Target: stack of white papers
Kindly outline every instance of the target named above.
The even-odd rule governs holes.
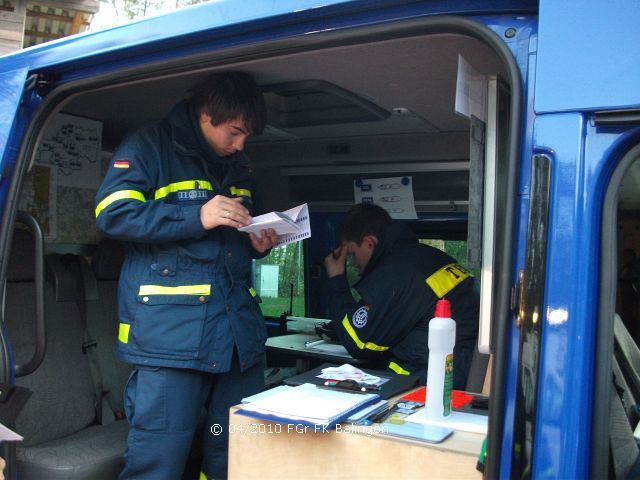
[[[383,379],[363,371],[349,364],[344,364],[338,367],[329,367],[322,369],[322,373],[317,377],[322,379],[343,380],[354,380],[361,384],[370,385],[380,385],[389,380],[387,379]]]
[[[244,405],[239,409],[238,413],[257,418],[282,423],[301,425],[309,427],[316,431],[326,431],[346,419],[355,412],[371,404],[380,400],[379,395],[372,393],[348,392],[329,387],[324,388],[307,383],[299,386],[287,389]]]

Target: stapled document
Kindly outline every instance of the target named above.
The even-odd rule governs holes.
[[[252,224],[237,229],[240,231],[259,234],[262,231],[270,228],[275,230],[279,237],[274,247],[278,247],[311,237],[311,233],[308,209],[308,205],[306,203],[282,212],[271,212],[261,215],[252,218]]]

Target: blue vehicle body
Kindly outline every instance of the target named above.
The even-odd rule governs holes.
[[[596,122],[596,113],[640,110],[640,4],[632,0],[612,2],[582,1],[440,1],[290,0],[275,2],[228,0],[188,8],[103,31],[81,34],[0,57],[0,253],[4,273],[15,212],[16,186],[35,147],[28,139],[38,134],[46,117],[61,100],[79,92],[87,83],[100,87],[121,76],[132,82],[147,68],[154,70],[197,68],[210,52],[222,52],[217,64],[225,65],[237,51],[249,59],[290,48],[296,51],[315,48],[311,39],[345,35],[368,27],[382,33],[387,28],[433,20],[428,28],[439,31],[438,23],[458,21],[457,29],[502,46],[510,73],[512,94],[520,93],[520,104],[512,106],[518,130],[510,134],[518,154],[510,192],[514,212],[506,227],[508,270],[500,273],[508,282],[502,297],[507,321],[494,336],[496,361],[492,389],[492,421],[489,436],[488,478],[521,476],[537,478],[592,478],[607,468],[594,460],[594,448],[609,444],[596,442],[607,426],[596,424],[609,414],[598,410],[597,391],[602,298],[602,216],[608,187],[618,163],[632,147],[640,142],[640,126],[633,122],[616,122],[604,127]],[[540,311],[539,358],[536,362],[537,388],[532,397],[535,407],[532,454],[523,467],[514,461],[514,449],[523,448],[518,431],[519,374],[522,362],[521,331],[517,326],[514,305],[506,305],[507,293],[518,288],[518,272],[525,270],[530,246],[527,242],[532,191],[532,158],[542,155],[549,163],[550,179],[543,301]],[[324,245],[315,244],[311,255],[320,259]]]

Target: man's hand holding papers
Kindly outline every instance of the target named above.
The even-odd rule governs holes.
[[[279,237],[277,243],[273,246],[277,247],[298,241],[311,236],[308,208],[307,204],[303,204],[282,212],[271,212],[261,215],[252,218],[250,225],[238,228],[238,230],[243,232],[259,234],[261,230],[273,229]]]

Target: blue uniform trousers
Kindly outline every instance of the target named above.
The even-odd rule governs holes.
[[[227,478],[228,432],[228,412],[230,407],[241,402],[242,398],[262,391],[264,387],[264,365],[257,364],[241,374],[236,352],[234,352],[231,370],[225,373],[214,374],[193,370],[143,366],[137,365],[130,377],[125,392],[125,411],[130,428],[125,456],[125,466],[119,478],[126,479],[174,480],[181,478],[202,409],[206,408],[207,418],[202,438],[203,461],[201,469],[207,478]]]

